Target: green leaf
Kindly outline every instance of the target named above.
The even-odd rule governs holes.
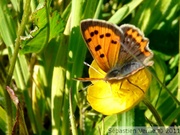
[[[155,92],[158,94],[156,94],[157,96],[156,97],[155,94],[152,102],[156,105],[154,105],[161,117],[162,117],[163,121],[167,122],[169,122],[164,124],[170,125],[177,117],[175,117],[179,114],[174,115],[176,114],[173,114],[178,112],[173,110],[176,110],[176,103],[172,98],[167,92],[165,89],[162,89],[162,91],[158,93],[156,91],[158,89],[154,89],[154,94]],[[177,87],[178,83],[177,82],[178,80],[177,75],[176,75],[167,86],[167,87],[171,92],[173,95],[177,95]],[[152,115],[149,111],[149,109],[146,113],[146,116],[153,121],[155,119],[152,119]]]
[[[178,117],[180,113],[180,105],[179,107],[173,110],[172,111],[170,115],[166,117],[166,119],[164,121],[165,124],[170,125],[171,125],[173,121],[177,118],[178,118]]]
[[[176,108],[177,108],[176,103],[168,93],[167,95],[166,89],[165,91],[163,88],[162,93],[158,101],[157,107],[156,105],[158,111],[161,115],[164,121],[165,119],[165,122],[167,118],[170,119],[170,118],[168,118]],[[167,87],[171,92],[174,96],[175,97],[176,97],[178,88],[178,76],[176,75],[170,82],[167,86]],[[171,124],[173,121],[171,123],[167,123],[165,123],[169,125],[170,124]],[[170,122],[170,121],[170,120],[168,120],[169,122]],[[171,117],[171,120],[172,120],[172,119]],[[174,118],[175,120],[175,117]]]
[[[25,37],[22,38],[22,48],[20,52],[21,54],[30,53],[39,53],[46,45],[50,40],[56,37],[61,33],[63,32],[64,28],[64,23],[57,11],[52,12],[48,13],[47,9],[44,5],[38,9],[33,13],[31,17],[34,22],[34,23],[36,26],[34,30],[30,32],[30,34]]]
[[[150,0],[145,0],[147,1],[143,1],[142,5],[139,8],[136,13],[135,18],[133,18],[132,23],[139,27],[144,33],[148,34],[154,29],[152,28],[157,28],[161,22],[164,23],[164,21],[168,21],[166,19],[167,16],[175,13],[178,7],[179,0]]]
[[[4,109],[0,106],[0,115],[1,113],[0,118],[0,128],[5,134],[6,130],[6,125],[7,127],[6,123],[7,125],[6,120],[6,113]]]
[[[101,132],[102,135],[103,133],[103,132],[107,134],[109,128],[111,127],[116,123],[117,119],[117,115],[112,115],[105,117],[103,121],[102,119],[98,124],[97,122],[96,127],[93,133],[91,132],[88,134],[93,134],[97,135]]]
[[[64,31],[65,23],[62,19],[57,11],[54,11],[50,17],[50,36],[49,41],[57,36]]]
[[[120,22],[130,14],[143,0],[135,0],[137,1],[132,1],[129,3],[120,8],[108,21],[113,23],[118,24]]]

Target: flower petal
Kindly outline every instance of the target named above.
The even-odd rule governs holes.
[[[100,80],[96,81],[93,81],[91,86],[88,87],[87,99],[93,109],[103,114],[108,115],[119,113],[126,111],[127,111],[132,108],[138,103],[140,102],[148,89],[151,79],[151,74],[145,69],[144,69],[125,79],[114,81],[108,82]],[[97,74],[98,73],[90,68],[89,70],[90,76],[90,77],[99,78],[104,78],[106,73],[101,70],[98,66],[94,60],[91,66],[92,66],[98,70],[103,75]]]
[[[105,78],[106,73],[99,67],[95,61],[95,60],[91,63],[91,67],[92,67],[94,68],[89,68],[89,77],[92,78]],[[93,80],[92,84],[94,82]]]

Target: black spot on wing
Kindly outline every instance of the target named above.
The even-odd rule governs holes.
[[[97,35],[98,34],[98,30],[95,30],[94,33],[95,34]]]
[[[102,34],[98,37],[103,38],[104,36],[104,34]]]
[[[92,38],[93,36],[98,34],[98,30],[94,30],[94,32],[91,32],[90,35]]]
[[[94,32],[91,32],[90,35],[92,38],[94,36]]]
[[[100,57],[103,58],[106,56],[104,54],[100,54]]]
[[[105,35],[106,37],[110,37],[112,35],[110,33],[106,33]]]
[[[95,48],[95,51],[99,51],[101,48],[100,44],[99,46],[98,44]]]
[[[85,41],[88,43],[92,41],[92,40],[93,39],[89,38]]]
[[[112,45],[113,44],[117,44],[117,41],[113,40],[111,40]]]

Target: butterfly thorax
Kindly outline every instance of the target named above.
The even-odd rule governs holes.
[[[105,80],[109,81],[107,80],[120,80],[129,76],[144,68],[143,64],[139,62],[137,62],[131,61],[133,62],[124,63],[126,64],[119,66],[121,65],[118,65],[110,70],[111,71],[107,72],[105,79]]]

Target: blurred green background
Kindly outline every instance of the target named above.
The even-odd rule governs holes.
[[[107,134],[110,127],[117,126],[176,126],[180,125],[180,92],[178,89],[180,86],[178,79],[179,75],[179,28],[180,4],[179,0],[98,0],[52,0],[43,0],[39,1],[35,0],[0,0],[0,7],[0,73],[0,134],[41,134],[54,135],[59,134],[63,135],[68,134]],[[73,79],[79,77],[88,77],[88,67],[84,66],[83,62],[91,63],[92,59],[82,38],[79,27],[80,21],[89,18],[93,18],[102,19],[118,25],[128,23],[136,26],[143,31],[150,41],[150,47],[154,53],[154,66],[150,69],[153,76],[151,85],[146,97],[152,105],[143,104],[142,102],[133,109],[126,113],[109,116],[104,116],[92,110],[86,99],[86,87],[87,85]],[[7,93],[6,86],[9,86],[8,91],[11,93]],[[159,116],[159,121],[156,116]]]

